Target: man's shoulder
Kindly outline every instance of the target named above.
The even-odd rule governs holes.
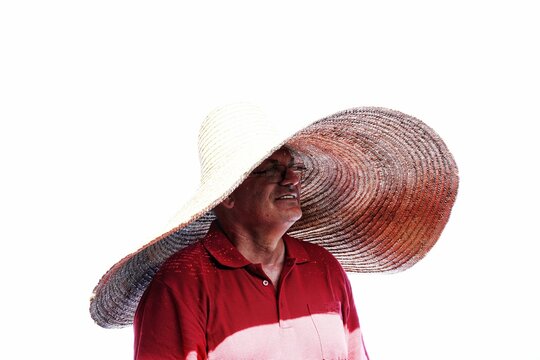
[[[199,240],[194,243],[176,252],[163,263],[159,270],[158,274],[177,273],[182,272],[187,269],[191,269],[200,268],[206,265],[210,260],[201,240]]]
[[[338,260],[335,257],[330,251],[320,244],[314,243],[297,238],[289,235],[288,238],[288,242],[296,248],[301,248],[307,255],[309,259],[318,261],[325,260],[334,263],[339,264]]]
[[[343,288],[348,280],[346,273],[338,260],[331,252],[321,245],[296,238],[289,237],[288,242],[296,248],[296,254],[301,253],[303,251],[304,257],[298,257],[293,255],[292,257],[296,257],[296,262],[301,266],[297,267],[299,271],[305,271],[310,274],[320,274],[320,279],[326,279],[330,282],[322,282],[319,284],[325,284],[334,288]],[[298,247],[303,250],[298,251]]]

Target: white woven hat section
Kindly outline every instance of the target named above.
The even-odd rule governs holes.
[[[199,188],[196,193],[174,217],[169,223],[175,227],[179,227],[202,215],[217,205],[245,179],[254,168],[286,141],[287,137],[275,129],[263,110],[259,107],[250,103],[236,103],[215,109],[202,122],[199,134],[199,155],[201,167],[201,179]]]

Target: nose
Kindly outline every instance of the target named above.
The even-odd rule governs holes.
[[[279,183],[282,185],[298,185],[301,181],[301,175],[298,174],[294,172],[291,168],[287,167],[286,167],[283,174],[282,179],[283,180]]]

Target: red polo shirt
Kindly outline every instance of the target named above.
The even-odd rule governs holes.
[[[140,302],[134,320],[136,360],[169,359],[368,359],[364,346],[349,282],[345,273],[336,259],[322,247],[293,238],[287,235],[283,237],[286,249],[284,266],[276,289],[259,264],[253,264],[244,258],[214,222],[205,238],[200,241],[180,251],[167,260],[155,277]]]

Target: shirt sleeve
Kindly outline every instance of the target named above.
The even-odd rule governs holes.
[[[134,360],[199,359],[206,359],[206,338],[205,331],[206,317],[202,302],[197,300],[197,291],[189,291],[190,281],[176,281],[180,286],[170,286],[160,278],[155,278],[143,296],[136,312],[134,322],[135,341],[134,348]]]

